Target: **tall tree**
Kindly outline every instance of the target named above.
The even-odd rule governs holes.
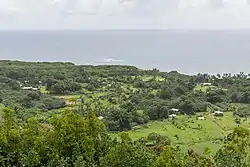
[[[226,167],[224,166],[231,167],[248,167],[250,164],[248,153],[250,146],[250,133],[248,129],[245,129],[241,127],[237,127],[233,132],[227,136],[227,139],[224,145],[216,154],[214,158],[216,163],[217,167]]]

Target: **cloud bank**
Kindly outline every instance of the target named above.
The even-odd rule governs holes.
[[[250,0],[0,0],[0,29],[104,29],[116,29],[125,28],[142,29],[144,28],[149,29],[153,28],[166,29],[217,29],[250,28]]]

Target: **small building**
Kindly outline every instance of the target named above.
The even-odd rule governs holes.
[[[201,83],[202,86],[212,86],[212,83]]]
[[[28,87],[22,87],[22,90],[29,90],[38,91],[39,89],[38,88]]]
[[[196,118],[199,120],[205,120],[205,117],[204,116],[200,116]]]
[[[33,87],[22,87],[22,90],[33,90]]]
[[[172,108],[171,111],[174,112],[179,112],[180,110],[181,109]]]
[[[176,114],[172,114],[168,116],[170,117],[168,118],[173,118],[171,119],[176,118],[177,115]]]
[[[215,111],[214,114],[216,116],[224,116],[224,113],[220,111]]]
[[[99,116],[98,118],[99,120],[103,120],[105,118],[103,116]]]

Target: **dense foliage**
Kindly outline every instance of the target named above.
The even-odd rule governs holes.
[[[13,109],[19,120],[25,119],[37,115],[42,115],[46,119],[52,115],[55,109],[65,108],[74,105],[73,110],[78,110],[85,107],[94,109],[98,116],[104,116],[106,125],[113,131],[129,130],[137,125],[144,124],[151,120],[160,120],[168,118],[172,114],[180,114],[193,115],[200,112],[213,112],[217,110],[225,111],[233,111],[235,115],[242,117],[246,117],[250,115],[249,108],[236,106],[233,104],[250,104],[250,80],[248,76],[243,73],[233,75],[231,74],[216,75],[200,74],[193,76],[184,75],[174,71],[168,73],[160,71],[156,69],[150,70],[141,70],[131,66],[91,66],[75,65],[71,63],[63,63],[59,62],[51,63],[42,62],[33,63],[29,62],[7,61],[0,61],[0,102]],[[62,98],[70,95],[80,95],[75,98]],[[210,83],[210,85],[201,85],[204,83]],[[179,109],[178,113],[172,109]],[[29,86],[36,89],[29,89]]]
[[[242,119],[247,120],[250,114],[250,76],[243,73],[216,75],[200,74],[189,76],[174,71],[166,73],[156,69],[150,70],[141,70],[131,66],[91,66],[57,62],[52,63],[8,61],[0,61],[0,166],[69,166],[132,167],[142,166],[149,167],[228,167],[249,167],[249,129],[245,129],[240,126]],[[216,111],[233,112],[235,123],[238,127],[232,132],[219,139],[225,143],[215,154],[211,154],[210,148],[205,149],[203,154],[198,154],[193,149],[183,152],[177,144],[173,144],[169,136],[165,136],[157,133],[151,133],[146,137],[132,140],[128,134],[123,132],[118,137],[110,136],[109,132],[114,131],[118,132],[131,130],[135,130],[141,126],[147,126],[148,121],[155,121],[168,120],[179,129],[192,128],[200,131],[202,127],[199,123],[196,127],[175,121],[175,115],[187,115],[187,122],[193,123],[191,116],[198,116],[211,115]],[[1,111],[2,104],[6,107]],[[178,141],[179,136],[174,134]]]
[[[50,119],[48,123],[40,123],[37,119],[33,118],[28,119],[25,123],[21,124],[17,122],[12,110],[5,108],[1,119],[0,134],[0,166],[69,166],[82,167],[86,166],[115,167],[119,166],[128,167],[132,166],[137,167],[193,167],[248,167],[250,164],[248,153],[250,146],[250,132],[246,129],[238,127],[230,134],[226,137],[224,146],[218,151],[214,157],[209,153],[209,149],[205,149],[204,154],[198,154],[191,150],[186,153],[181,152],[178,146],[171,146],[171,142],[167,136],[162,136],[155,133],[150,134],[147,138],[132,141],[128,134],[121,132],[118,139],[111,139],[107,132],[104,123],[98,119],[93,111],[86,112],[84,116],[67,111],[60,115],[55,115]]]

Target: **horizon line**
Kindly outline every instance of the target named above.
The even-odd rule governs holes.
[[[58,31],[56,32],[62,31],[60,32],[73,31],[112,31],[180,31],[178,32],[185,31],[250,31],[250,27],[246,28],[100,28],[102,29],[98,28],[71,28],[73,29],[68,28],[56,29],[51,28],[43,29],[0,29],[0,32],[14,32],[12,31],[19,32],[17,31],[23,32],[27,31],[32,32],[47,31],[54,32]]]

